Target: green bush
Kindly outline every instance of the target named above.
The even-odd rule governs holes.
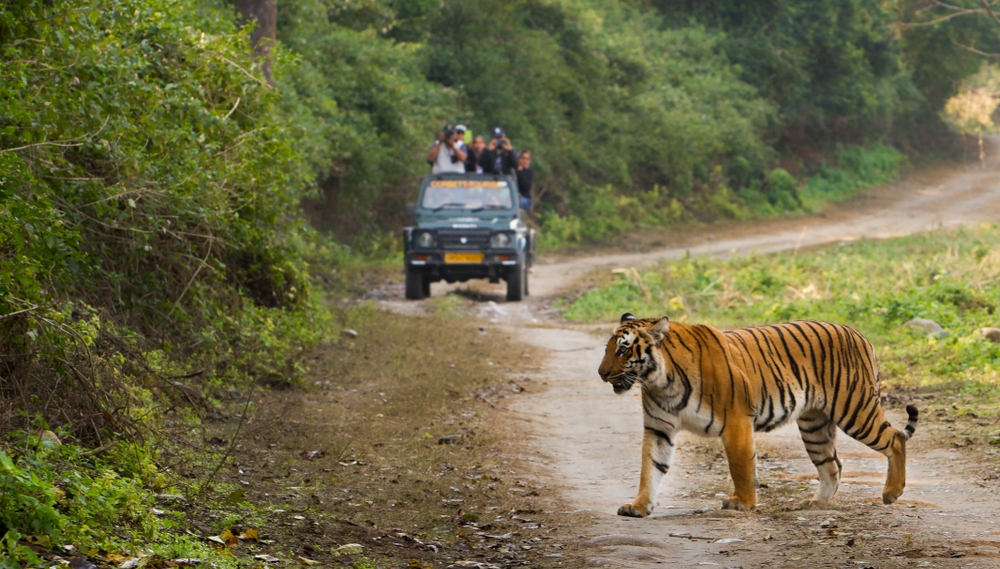
[[[297,146],[279,91],[268,86],[256,69],[246,33],[236,30],[232,9],[175,0],[16,0],[0,5],[0,347],[2,430],[0,516],[6,536],[4,564],[33,562],[17,540],[28,535],[95,551],[129,552],[138,547],[204,558],[212,553],[166,531],[177,515],[161,519],[150,514],[152,489],[164,483],[152,462],[154,450],[139,443],[180,398],[174,379],[191,377],[192,389],[294,381],[303,371],[303,351],[328,337],[332,318],[312,288],[305,256],[324,246],[304,221],[299,205],[314,175]],[[39,425],[58,430],[67,444],[53,450],[22,443]],[[101,446],[102,458],[85,456],[79,445]],[[276,70],[295,64],[278,48]],[[118,450],[105,446],[115,440],[130,441]]]
[[[814,211],[825,203],[833,201],[842,201],[856,195],[859,191],[872,186],[892,182],[898,179],[900,168],[907,163],[907,157],[894,148],[880,143],[875,143],[865,146],[845,146],[837,149],[833,166],[822,165],[816,174],[809,178],[802,192],[802,200],[808,210]]]
[[[197,538],[169,536],[165,533],[173,524],[173,512],[159,516],[153,515],[151,495],[136,472],[121,473],[121,464],[129,462],[115,459],[96,460],[87,458],[79,447],[68,445],[57,446],[33,438],[25,441],[34,449],[29,452],[19,448],[16,461],[10,453],[0,452],[0,529],[7,543],[6,555],[0,552],[0,563],[30,566],[36,566],[36,559],[29,549],[15,545],[18,540],[30,536],[32,542],[48,547],[70,544],[83,554],[95,554],[99,551],[133,553],[141,548],[149,554],[173,557],[198,557],[232,567],[232,561],[214,553]],[[131,448],[121,447],[122,455],[148,456]],[[155,469],[149,464],[142,468],[146,473]]]

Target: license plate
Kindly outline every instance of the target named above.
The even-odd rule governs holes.
[[[484,253],[445,253],[444,258],[445,263],[471,264],[476,263],[482,263],[484,258]]]

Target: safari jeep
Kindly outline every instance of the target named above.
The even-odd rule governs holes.
[[[404,241],[406,280],[405,293],[407,299],[418,300],[430,295],[430,284],[434,282],[464,282],[470,279],[487,279],[494,284],[503,279],[507,284],[507,300],[519,301],[528,294],[528,269],[534,261],[534,231],[526,227],[520,208],[515,176],[452,174],[433,174],[424,179],[417,204],[408,204],[407,212],[416,222],[416,226],[404,228]]]

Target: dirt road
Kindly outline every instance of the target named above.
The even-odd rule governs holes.
[[[547,309],[547,299],[591,271],[605,267],[640,266],[686,254],[739,255],[819,246],[839,241],[887,237],[920,231],[1000,220],[1000,179],[995,162],[986,170],[971,168],[956,172],[916,174],[903,183],[818,216],[762,224],[694,230],[677,246],[644,253],[596,256],[536,265],[531,278],[533,296],[526,303],[502,303],[502,287],[476,286],[477,293],[493,300],[472,305],[482,319],[513,328],[521,339],[547,353],[540,379],[548,383],[547,393],[520,398],[510,411],[531,425],[527,450],[542,457],[542,476],[563,489],[566,511],[588,514],[591,524],[578,529],[589,546],[588,563],[593,566],[624,567],[879,567],[1000,567],[1000,497],[996,481],[984,482],[980,473],[983,463],[996,460],[998,456],[973,456],[942,443],[945,425],[925,414],[908,448],[908,489],[894,506],[883,506],[879,498],[886,471],[885,459],[841,433],[837,444],[846,471],[836,500],[830,510],[800,509],[801,502],[812,495],[817,479],[795,425],[758,437],[761,506],[751,514],[720,511],[721,495],[730,491],[727,467],[719,442],[685,435],[678,444],[674,466],[663,483],[652,519],[629,519],[616,516],[617,507],[633,499],[637,488],[642,424],[637,391],[616,397],[595,373],[613,324],[587,329],[563,324]],[[388,302],[394,310],[414,311],[413,303]],[[898,428],[906,423],[899,409],[889,415]],[[445,294],[450,288],[435,286],[435,295]]]

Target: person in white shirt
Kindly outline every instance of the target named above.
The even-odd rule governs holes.
[[[432,174],[445,173],[465,173],[465,165],[466,153],[464,149],[464,143],[460,143],[458,132],[452,125],[446,125],[442,132],[428,153],[427,158],[428,163],[432,165]]]

